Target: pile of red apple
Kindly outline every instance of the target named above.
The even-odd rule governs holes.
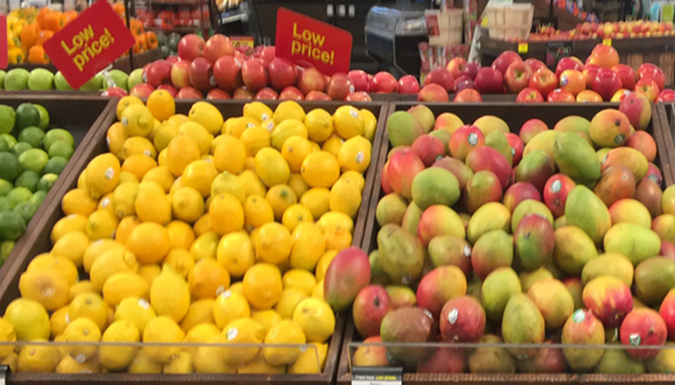
[[[568,31],[564,31],[556,30],[552,27],[548,27],[537,32],[529,35],[529,42],[554,41],[598,39],[611,38],[617,39],[632,38],[647,38],[652,37],[675,36],[675,31],[672,22],[662,22],[638,20],[639,21],[595,23],[584,22],[576,25],[575,29]]]

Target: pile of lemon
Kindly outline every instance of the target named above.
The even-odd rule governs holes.
[[[0,324],[0,340],[77,342],[166,343],[170,346],[102,346],[29,344],[21,348],[0,348],[0,357],[16,371],[75,373],[83,372],[178,373],[321,373],[335,325],[334,313],[323,299],[323,275],[337,252],[351,245],[354,220],[360,205],[365,172],[369,164],[376,120],[371,112],[341,105],[333,115],[319,108],[306,112],[294,101],[281,102],[274,111],[257,101],[245,105],[242,117],[224,119],[217,108],[205,102],[194,103],[187,116],[175,113],[175,102],[166,91],[154,91],[145,104],[135,97],[123,97],[117,107],[118,121],[106,132],[109,152],[95,157],[80,175],[77,188],[66,193],[61,203],[65,216],[51,229],[52,251],[35,257],[20,278],[20,298],[10,303]],[[313,344],[290,348],[288,344]]]

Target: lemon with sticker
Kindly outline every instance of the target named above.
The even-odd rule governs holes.
[[[240,141],[244,146],[246,150],[248,156],[254,157],[261,148],[270,147],[271,141],[271,136],[270,131],[260,126],[254,126],[243,131],[240,137]]]
[[[342,106],[337,108],[333,116],[333,121],[335,128],[335,132],[341,137],[346,140],[359,135],[363,136],[365,133],[365,120],[359,110],[351,106]]]
[[[372,147],[371,143],[365,138],[361,136],[355,136],[345,141],[339,150],[337,158],[342,171],[355,171],[359,173],[365,172],[370,164]]]
[[[99,343],[101,336],[101,332],[97,325],[91,320],[87,318],[80,318],[70,322],[63,333],[64,343],[72,343],[63,347],[64,352],[74,358],[78,362],[82,363],[87,361],[97,353],[97,346],[79,346],[75,343]]]
[[[272,110],[267,106],[261,102],[255,101],[245,104],[243,110],[243,116],[248,118],[253,119],[259,123],[273,118],[274,114]]]
[[[119,181],[121,170],[120,161],[113,155],[108,153],[97,156],[91,160],[85,170],[84,176],[89,193],[92,198],[97,199],[106,194],[113,191]]]
[[[213,307],[213,316],[217,326],[222,329],[232,322],[236,320],[250,317],[251,312],[249,304],[243,295],[236,293],[231,290],[227,290],[217,297]]]
[[[132,104],[123,110],[120,120],[127,136],[138,136],[147,137],[154,130],[155,120],[152,114],[148,108],[141,104]]]
[[[285,120],[276,126],[272,132],[271,139],[271,143],[274,148],[280,151],[282,147],[287,139],[293,136],[298,136],[307,139],[308,135],[307,130],[303,122],[296,119],[289,119]]]
[[[140,334],[142,334],[148,322],[152,319],[156,318],[157,316],[147,300],[134,297],[130,297],[121,301],[116,310],[114,316],[116,321],[123,321],[131,323],[136,328]]]
[[[281,153],[284,158],[288,163],[290,170],[295,173],[299,172],[303,161],[310,154],[315,151],[314,150],[309,141],[305,137],[293,135],[286,139],[282,146]]]

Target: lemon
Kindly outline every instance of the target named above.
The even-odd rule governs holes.
[[[334,229],[341,229],[351,233],[354,229],[354,223],[353,219],[344,213],[338,212],[328,212],[321,216],[317,223],[321,229],[325,232]]]
[[[295,229],[292,234],[292,247],[289,260],[291,268],[298,269],[303,269],[309,271],[314,271],[320,259],[325,252],[326,245],[322,230],[315,223],[301,223]]]
[[[326,250],[335,250],[340,251],[352,245],[353,238],[351,233],[347,231],[342,228],[330,228],[324,231],[324,237],[326,244]]]
[[[79,214],[84,216],[88,216],[96,210],[97,202],[93,199],[92,199],[87,190],[79,188],[68,191],[64,196],[61,203],[61,209],[66,216],[75,214]]]
[[[244,117],[235,117],[227,119],[224,123],[221,129],[221,134],[234,136],[235,138],[239,138],[245,130],[259,125],[261,122],[257,120],[250,117],[242,116]]]
[[[26,272],[39,271],[46,271],[60,276],[65,279],[68,286],[70,286],[76,283],[78,278],[77,268],[74,262],[67,258],[60,255],[55,255],[53,249],[51,254],[42,254],[34,258],[27,267]],[[78,232],[79,233],[72,233],[65,236],[64,239],[72,234],[83,234]]]
[[[156,318],[157,315],[150,305],[148,301],[134,297],[130,297],[121,301],[114,314],[115,321],[123,321],[131,323],[136,328],[140,334],[142,334],[148,322],[152,319]]]
[[[65,374],[71,374],[84,373],[88,374],[95,373],[101,373],[102,369],[101,365],[97,356],[92,357],[92,359],[82,363],[80,363],[70,356],[66,354],[61,360],[57,366],[55,370],[56,373]]]
[[[124,299],[130,297],[136,297],[148,300],[149,298],[149,285],[142,277],[135,273],[123,272],[114,275],[108,279],[104,285],[102,292],[104,301],[111,307],[116,307]]]
[[[263,148],[270,147],[272,138],[270,131],[262,127],[256,125],[256,126],[251,127],[244,130],[239,138],[240,142],[244,146],[247,155],[253,157]]]
[[[137,97],[135,96],[125,96],[118,101],[116,108],[116,115],[119,121],[120,120],[122,119],[122,112],[129,106],[134,104],[137,105],[143,105],[143,101]]]
[[[210,218],[208,214],[209,213],[207,213],[203,215],[194,223],[193,227],[194,233],[195,231],[195,236],[200,236],[204,234],[209,232],[213,232],[213,230],[210,223]]]
[[[338,153],[337,159],[340,166],[343,171],[355,171],[359,173],[362,173],[366,171],[370,163],[372,145],[368,140],[361,136],[355,136],[345,141],[341,147]]]
[[[113,191],[118,184],[121,170],[119,161],[113,154],[103,154],[97,156],[91,160],[86,168],[84,177],[86,181],[86,185],[92,198],[97,199],[106,194]]]
[[[245,216],[245,226],[249,231],[262,226],[267,223],[274,221],[274,213],[270,204],[265,198],[257,195],[253,195],[247,197],[243,207]]]
[[[102,240],[93,241],[87,248],[83,257],[83,266],[85,271],[89,273],[94,262],[99,256],[108,251],[115,250],[121,250],[122,252],[126,250],[124,246],[113,240],[109,239],[100,239]]]
[[[207,232],[197,237],[190,250],[191,255],[192,254],[196,261],[206,258],[216,258],[218,245],[220,238],[216,233],[212,232]]]
[[[232,322],[236,320],[250,317],[250,307],[248,302],[242,295],[235,293],[228,289],[217,297],[213,307],[213,316],[216,324],[219,328],[223,328]]]
[[[321,257],[316,267],[315,273],[317,281],[321,281],[324,279],[326,271],[328,267],[332,261],[336,256],[338,252],[337,250],[329,250],[324,253]]]
[[[185,122],[189,121],[189,117],[183,114],[176,114],[172,116],[167,120],[167,121],[173,124],[179,125]]]
[[[69,284],[65,278],[53,271],[41,269],[37,269],[21,274],[19,282],[19,290],[22,297],[31,300],[37,301],[48,310],[55,310],[66,305],[69,299]]]
[[[177,322],[179,322],[187,313],[190,303],[190,295],[188,285],[183,278],[166,265],[162,268],[162,272],[153,282],[150,289],[150,302],[153,308],[159,316],[165,316]]]
[[[322,300],[324,300],[324,282],[322,279],[317,285],[312,293],[312,298],[316,298]]]
[[[133,174],[129,172],[123,171],[120,174],[120,178],[119,182],[120,184],[125,183],[134,183],[136,184],[140,183],[139,179]]]
[[[30,299],[18,298],[11,302],[7,307],[4,316],[4,320],[8,322],[12,327],[16,335],[17,341],[29,341],[37,339],[48,339],[50,334],[50,321],[46,309],[39,303]]]
[[[346,171],[348,172],[344,172],[341,176],[340,179],[348,179],[352,181],[358,188],[362,193],[365,186],[365,180],[362,174],[355,171]]]
[[[138,352],[127,369],[128,373],[137,374],[157,374],[162,373],[163,369],[163,363],[155,361],[150,357],[148,353],[147,348],[141,348]]]
[[[87,318],[79,318],[69,323],[64,332],[64,343],[98,343],[101,337],[101,333],[99,327],[91,320]],[[64,351],[78,362],[82,363],[89,360],[97,353],[97,346],[78,346],[74,344],[70,345],[64,346]]]
[[[258,355],[253,361],[245,365],[238,367],[237,373],[242,374],[281,374],[286,373],[285,366],[281,365],[277,366],[274,366],[268,363],[262,355]]]
[[[213,310],[215,301],[212,297],[195,301],[189,306],[188,312],[179,325],[183,331],[187,334],[187,338],[190,338],[190,331],[201,324],[211,324],[216,330],[213,314]]]
[[[321,149],[326,152],[331,154],[337,158],[339,154],[340,149],[344,142],[344,141],[339,135],[333,134],[324,142]]]
[[[102,344],[99,349],[99,359],[102,366],[108,370],[115,371],[122,370],[131,364],[138,349],[133,346],[107,346],[106,343],[128,343],[130,344],[139,342],[140,338],[139,330],[135,327],[133,323],[128,321],[119,320],[114,322],[106,329],[101,338]]]
[[[219,132],[224,122],[222,115],[216,107],[207,102],[200,101],[192,105],[188,115],[189,120],[200,124],[210,133],[214,135]]]
[[[298,304],[307,297],[302,291],[292,288],[285,288],[282,292],[279,300],[275,307],[276,312],[284,319],[292,319],[293,317],[294,311]]]
[[[0,361],[0,364],[8,366],[11,371],[16,372],[18,371],[17,363],[18,359],[18,355],[14,352],[12,352],[6,357]]]
[[[211,185],[218,174],[218,172],[212,163],[202,160],[197,160],[192,162],[184,169],[181,180],[184,187],[191,187],[198,191],[203,197],[209,196],[211,192]]]
[[[334,130],[333,121],[331,115],[324,109],[317,108],[312,110],[305,116],[304,123],[307,129],[309,139],[315,142],[324,142],[332,135]]]
[[[167,166],[173,175],[177,177],[182,175],[184,170],[187,165],[196,160],[200,159],[200,148],[196,140],[187,135],[179,135],[173,138],[166,149]]]
[[[69,310],[69,306],[65,306],[53,312],[50,318],[50,324],[51,334],[52,338],[62,335],[66,328],[70,322],[68,314]],[[13,334],[13,328],[12,331]]]
[[[124,143],[122,151],[123,159],[127,159],[133,156],[138,155],[142,155],[153,159],[157,159],[157,152],[152,142],[150,142],[147,138],[136,136],[132,136],[127,139]]]
[[[200,299],[211,298],[215,298],[229,288],[230,282],[230,277],[228,271],[214,259],[203,259],[197,263],[189,274],[188,279],[188,283],[191,295],[195,298]]]
[[[276,108],[274,112],[274,121],[277,125],[285,120],[290,119],[295,119],[301,121],[305,119],[306,115],[304,109],[296,101],[288,100],[280,103]]]
[[[317,284],[316,278],[314,276],[311,272],[303,269],[291,269],[284,273],[282,280],[283,285],[284,289],[294,289],[298,290],[309,297]]]
[[[101,330],[105,329],[108,321],[108,310],[106,305],[101,296],[95,293],[83,293],[74,298],[72,302],[70,303],[68,315],[71,323],[80,318],[86,318],[92,320],[97,326]]]
[[[170,267],[178,274],[183,278],[187,277],[189,273],[195,265],[195,261],[193,256],[185,249],[175,248],[171,249],[164,260],[164,265],[168,265]]]
[[[265,337],[265,332],[263,327],[254,320],[246,318],[233,321],[224,328],[218,343],[227,344],[261,344]],[[260,347],[242,347],[238,346],[236,347],[219,349],[221,357],[227,365],[238,366],[245,365],[253,361],[260,352]]]
[[[86,169],[79,173],[77,184],[77,188],[81,188],[87,190],[88,192],[88,189],[86,187],[86,183],[85,179]]]
[[[185,338],[185,334],[175,321],[174,319],[164,316],[160,316],[149,321],[144,330],[142,336],[144,343],[161,343],[168,344],[175,343],[175,345],[168,345],[152,347],[148,346],[144,348],[151,360],[162,363],[168,362],[170,357],[179,353],[181,349],[179,344]]]
[[[143,176],[142,181],[145,182],[153,181],[159,184],[163,188],[165,193],[169,192],[175,180],[174,176],[170,171],[168,167],[164,166],[160,166],[150,170]]]
[[[297,226],[301,223],[308,222],[313,223],[314,221],[311,211],[305,206],[301,204],[295,204],[288,207],[285,211],[282,217],[282,221],[283,225],[287,227],[289,231],[294,231]]]
[[[254,172],[256,172],[255,165],[255,158],[251,156],[250,156],[246,158],[244,169],[247,170]]]
[[[110,210],[97,210],[89,216],[86,228],[87,234],[90,239],[94,240],[110,238],[109,239],[114,238],[117,227],[119,223],[118,220]]]
[[[116,216],[117,218],[121,219],[128,216],[135,215],[135,202],[138,195],[139,187],[138,183],[129,182],[125,183],[120,183],[115,189],[111,198],[112,211]]]
[[[260,123],[260,126],[265,129],[269,132],[272,133],[276,126],[275,123],[273,119],[268,119]]]
[[[370,111],[366,109],[362,109],[358,111],[364,120],[365,127],[363,136],[372,143],[376,132],[377,126],[377,119],[374,114]]]
[[[108,278],[117,273],[130,271],[135,273],[138,269],[138,264],[134,255],[126,250],[126,248],[120,249],[112,249],[103,253],[93,261],[89,274],[92,285],[95,291],[100,292]]]
[[[174,217],[178,219],[189,223],[193,223],[203,215],[204,211],[204,201],[202,195],[196,190],[190,187],[183,187],[174,193],[171,204]]]
[[[121,123],[118,122],[111,125],[107,131],[106,136],[106,141],[108,148],[109,152],[115,155],[119,160],[123,159],[123,155],[122,150],[125,142],[128,138],[128,136],[125,132],[124,127]]]
[[[291,173],[289,180],[287,184],[293,191],[297,197],[303,197],[301,196],[311,188],[307,184],[302,177],[300,173]]]
[[[101,211],[106,210],[110,211],[110,213],[114,216],[117,214],[113,212],[112,203],[112,198],[113,192],[111,192],[106,194],[100,199],[99,204],[96,209]]]
[[[245,170],[237,176],[241,183],[244,188],[245,193],[246,197],[257,195],[261,197],[265,197],[267,191],[264,185],[253,171]]]
[[[137,260],[143,264],[151,264],[159,262],[165,257],[169,250],[170,246],[170,240],[168,232],[166,228],[156,223],[146,222],[135,227],[127,239],[126,246],[129,251],[135,254]]]
[[[173,221],[168,224],[166,228],[169,235],[170,243],[170,248],[181,248],[187,250],[191,247],[195,239],[195,235],[191,227],[187,223],[180,221]]]
[[[290,254],[291,246],[291,234],[288,228],[276,222],[271,222],[263,225],[254,243],[255,250],[258,258],[262,261],[274,264],[279,264],[286,260]]]
[[[162,187],[157,182],[151,181],[140,183],[138,193],[135,202],[135,207],[136,215],[144,222],[153,222],[162,225],[167,224],[171,219],[171,204]]]
[[[283,318],[274,310],[265,310],[261,311],[253,311],[251,314],[251,318],[260,324],[264,328],[266,333],[270,330],[273,326],[282,321]]]
[[[271,328],[264,340],[265,344],[276,344],[299,345],[304,345],[306,341],[302,328],[296,322],[289,320],[283,320]],[[263,355],[266,361],[271,365],[286,365],[295,362],[300,356],[302,352],[300,347],[286,348],[265,347],[263,350]]]
[[[52,229],[51,235],[51,239],[52,243],[55,243],[66,234],[74,232],[79,232],[86,233],[86,227],[88,218],[82,215],[78,214],[71,214],[61,219],[56,223]]]
[[[187,136],[191,137],[195,141],[198,146],[201,155],[205,155],[209,153],[211,143],[214,139],[212,134],[207,131],[201,124],[191,121],[189,121],[184,123],[179,126],[179,136]]]
[[[154,127],[154,117],[148,108],[141,104],[132,104],[123,110],[120,120],[127,136],[136,136],[147,137],[152,131]]]
[[[146,173],[158,166],[157,162],[153,159],[147,156],[143,155],[133,155],[133,156],[126,158],[121,167],[121,171],[130,173],[136,177],[137,179],[142,180]]]
[[[172,374],[186,374],[193,373],[194,369],[193,364],[193,358],[191,354],[185,351],[182,351],[176,355],[171,357],[169,361],[165,364],[163,369],[163,373]]]
[[[204,344],[209,343],[219,338],[221,331],[213,322],[213,316],[209,315],[211,319],[210,323],[199,323],[187,331],[185,341],[183,342],[203,345]],[[183,350],[192,353],[190,354],[195,354],[198,347],[184,347]],[[187,330],[183,326],[183,322],[180,323],[184,331]]]
[[[245,297],[253,309],[260,310],[267,310],[272,308],[279,300],[283,287],[281,279],[281,274],[278,267],[267,263],[258,263],[247,271],[243,280],[243,291]]]
[[[340,175],[340,168],[337,159],[329,153],[324,151],[318,151],[310,154],[306,157],[301,166],[301,173],[303,178],[308,185],[312,187],[319,187],[330,188],[338,179]]]
[[[210,187],[210,195],[214,196],[225,193],[231,194],[239,200],[241,204],[244,204],[247,195],[245,187],[242,181],[235,175],[227,171],[224,171],[216,177]]]
[[[89,280],[81,280],[70,287],[70,298],[69,303],[76,297],[81,294],[88,293],[94,293],[93,286]]]
[[[17,360],[17,368],[19,372],[46,373],[53,373],[61,359],[57,348],[44,344],[39,345],[27,345],[22,348]],[[33,342],[46,342],[46,340],[41,339],[37,339]]]
[[[225,193],[227,194],[220,194],[214,197],[209,208],[209,214],[212,227],[216,233],[222,235],[242,229],[244,224],[244,212],[241,203],[235,196]]]
[[[333,121],[335,128],[335,132],[341,137],[346,140],[359,135],[363,136],[365,133],[365,120],[359,110],[351,106],[342,106],[337,108],[333,116]]]
[[[219,142],[214,151],[215,168],[220,172],[227,171],[236,175],[240,173],[243,170],[247,152],[243,143],[235,137],[229,135],[225,135],[218,138]]]
[[[152,114],[154,118],[160,121],[163,121],[175,114],[175,103],[173,97],[165,90],[154,90],[150,95],[147,100],[146,104],[148,109]]]
[[[276,150],[272,148],[263,148],[255,155],[255,169],[257,174],[266,186],[271,187],[280,184],[284,184],[288,181],[290,174],[289,165],[280,153]]]
[[[293,320],[301,326],[308,342],[324,342],[330,338],[334,331],[335,327],[335,319],[333,311],[328,304],[324,301],[313,298],[307,298],[299,303],[294,312]]]
[[[328,344],[318,343],[311,343],[313,348],[309,349],[302,353],[296,361],[288,366],[288,373],[297,374],[318,374],[322,372],[325,364],[328,350]]]
[[[329,211],[329,203],[330,191],[326,188],[310,188],[300,199],[300,203],[309,209],[312,214],[313,218],[320,218],[324,214]]]
[[[286,185],[276,185],[269,189],[265,198],[269,203],[272,208],[274,214],[274,218],[280,222],[286,209],[292,205],[297,203],[297,197],[291,188]]]
[[[230,273],[232,277],[238,278],[243,277],[247,270],[255,264],[255,259],[254,248],[251,240],[248,235],[242,232],[235,232],[223,236],[219,243],[217,251],[217,261]]]
[[[280,151],[281,151],[286,140],[293,136],[297,136],[306,140],[308,136],[307,130],[302,121],[295,119],[288,119],[277,125],[272,132],[271,139],[271,146]]]
[[[361,205],[361,192],[358,186],[352,181],[348,179],[339,179],[331,189],[329,200],[329,206],[331,211],[343,213],[354,219]]]
[[[291,172],[299,172],[303,161],[309,154],[313,152],[313,149],[309,141],[305,137],[294,135],[289,137],[285,140],[281,149],[281,154],[288,163]]]
[[[256,101],[245,104],[243,110],[243,116],[252,119],[260,123],[274,117],[274,113],[269,107],[262,103],[257,101]]]
[[[156,264],[151,265],[140,266],[137,273],[140,276],[147,282],[150,287],[155,278],[161,274],[161,267]]]
[[[237,369],[235,366],[229,366],[223,361],[219,355],[220,348],[207,346],[200,346],[195,351],[193,360],[196,373],[223,374],[229,374],[236,373]]]
[[[153,143],[156,150],[161,152],[163,150],[167,148],[171,140],[175,138],[178,134],[178,125],[168,122],[164,122],[157,130],[153,138]]]

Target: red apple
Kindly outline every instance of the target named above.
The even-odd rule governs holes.
[[[195,88],[188,86],[189,87],[184,87],[180,89],[176,95],[175,99],[203,99],[203,96],[201,92]]]
[[[241,65],[238,59],[236,59],[232,56],[223,56],[216,61],[213,68],[213,74],[216,84],[221,88],[230,92],[242,84],[241,74]]]
[[[178,91],[174,86],[167,84],[163,84],[158,87],[157,86],[157,90],[164,90],[168,92],[174,99]]]
[[[216,86],[215,80],[212,74],[212,63],[203,57],[199,57],[192,61],[189,72],[189,76],[191,85],[201,91],[205,92]]]
[[[601,44],[596,45],[588,59],[588,63],[591,64],[597,65],[601,67],[609,69],[620,63],[619,62],[619,57],[618,53],[614,47],[607,45]]]
[[[475,83],[472,79],[465,75],[463,75],[455,81],[455,93],[458,93],[465,89],[477,89]]]
[[[110,97],[121,98],[127,96],[128,94],[126,90],[122,88],[118,87],[111,87],[102,92],[101,96],[104,97]]]
[[[448,94],[444,88],[437,84],[433,83],[424,86],[420,91],[417,99],[418,101],[433,102],[448,102],[449,98]]]
[[[278,98],[278,94],[272,89],[268,87],[264,87],[257,92],[254,98],[254,99],[261,100],[277,100]]]
[[[656,101],[659,102],[671,101],[675,101],[675,90],[669,89],[663,89],[658,95]]]
[[[601,67],[591,64],[586,64],[582,73],[586,81],[586,88],[589,89],[592,87],[592,83]]]
[[[508,91],[515,94],[528,87],[531,78],[533,73],[531,69],[527,63],[515,61],[507,68],[504,77],[504,82]]]
[[[149,97],[151,93],[155,90],[155,88],[149,84],[143,83],[135,85],[130,91],[129,94],[131,96],[135,96],[139,98],[145,98]]]
[[[276,90],[282,90],[287,87],[295,85],[297,78],[297,72],[296,68],[289,60],[282,58],[274,58],[269,64],[268,69],[270,86]]]
[[[400,78],[398,82],[399,94],[415,94],[419,93],[420,89],[420,85],[418,81],[414,76],[410,75],[405,75]]]
[[[280,92],[279,96],[279,100],[294,100],[299,101],[304,100],[304,96],[303,94],[300,90],[293,86],[290,86],[285,88]]]
[[[609,101],[612,97],[621,87],[621,81],[619,77],[615,72],[608,68],[601,68],[597,73],[595,79],[593,80],[592,87],[593,91],[597,92],[605,101]]]
[[[548,94],[547,99],[548,102],[552,102],[565,103],[575,102],[575,96],[569,92],[561,89],[555,89]]]
[[[558,82],[555,74],[551,71],[547,69],[540,69],[533,74],[530,80],[529,84],[529,88],[532,88],[540,92],[541,95],[547,95],[556,88]]]
[[[576,70],[582,72],[584,67],[582,63],[578,62],[578,61],[568,57],[564,58],[560,59],[556,67],[555,75],[559,78],[564,71],[569,69]]]
[[[203,38],[195,34],[188,34],[181,38],[178,45],[178,55],[181,59],[192,60],[203,56],[203,51],[205,46],[205,42]]]
[[[468,88],[461,91],[455,95],[454,102],[459,103],[468,103],[483,102],[482,98],[480,94],[477,90]]]
[[[643,63],[638,69],[638,77],[640,80],[646,78],[650,78],[654,80],[659,88],[659,91],[664,89],[665,85],[665,76],[663,70],[657,66],[653,64],[649,63]]]
[[[368,93],[363,91],[359,91],[357,92],[351,93],[346,96],[344,100],[350,102],[368,102],[372,101],[372,99]]]
[[[374,78],[376,82],[376,88],[374,91],[371,86],[371,92],[384,93],[394,93],[398,92],[398,83],[395,77],[388,72],[382,71],[375,74]]]
[[[503,79],[502,74],[499,70],[492,68],[485,67],[480,69],[475,79],[475,83],[478,91],[482,94],[498,94],[502,93],[503,89]]]
[[[348,75],[353,85],[354,85],[355,91],[359,91],[370,92],[370,84],[368,76],[369,76],[365,71],[361,70],[353,70],[349,71]]]
[[[527,87],[519,92],[516,98],[516,102],[525,103],[529,103],[544,102],[544,99],[541,93],[535,89]]]
[[[265,46],[258,55],[257,57],[261,59],[264,63],[266,67],[276,58],[276,50],[274,46]]]
[[[244,62],[241,68],[241,73],[242,79],[247,88],[253,92],[255,92],[266,86],[268,82],[268,74],[262,59],[254,58]]]
[[[232,56],[234,53],[234,48],[231,40],[227,37],[221,34],[215,34],[208,39],[203,48],[203,53],[204,57],[210,61],[215,63],[220,57],[225,56]]]
[[[354,92],[355,90],[348,75],[343,73],[335,73],[330,79],[326,87],[326,93],[330,96],[332,100],[338,100],[336,101],[344,100],[347,95]]]
[[[229,93],[219,88],[215,88],[211,90],[210,90],[207,95],[207,99],[215,99],[226,100],[231,99],[231,97]]]
[[[424,82],[424,86],[431,84],[437,84],[442,86],[448,93],[454,91],[454,79],[452,73],[447,69],[443,67],[439,67],[431,71],[425,78]]]
[[[368,79],[369,89],[370,91],[368,92],[376,92],[378,87],[378,83],[374,76],[369,74],[367,75]]]
[[[326,83],[323,74],[314,68],[307,68],[300,72],[298,80],[298,87],[306,96],[312,91],[318,91],[323,92],[326,87]]]
[[[599,103],[603,102],[602,98],[597,92],[590,90],[584,90],[577,95],[576,100],[577,102],[588,103]]]
[[[629,66],[624,64],[619,64],[611,68],[617,74],[621,80],[622,84],[622,88],[630,90],[634,89],[637,80],[637,76],[635,70]]]
[[[453,76],[455,80],[459,77],[463,75],[463,72],[467,63],[465,59],[461,57],[456,57],[452,59],[451,59],[447,65],[446,68],[450,71]]]
[[[172,84],[178,89],[185,87],[190,85],[189,75],[189,71],[191,64],[191,60],[181,60],[172,65],[172,67],[170,76]]]
[[[525,60],[525,63],[529,65],[533,73],[537,71],[542,68],[547,68],[547,66],[541,61],[537,59],[533,58],[528,58],[530,59]]]
[[[320,91],[313,90],[308,93],[307,94],[305,98],[306,101],[332,101],[332,100],[329,95],[328,95],[321,91]]]
[[[181,60],[178,56],[173,55],[169,55],[165,60],[172,64],[174,64]]]
[[[504,74],[510,65],[515,62],[522,62],[522,59],[518,53],[509,50],[503,52],[494,60],[492,64],[492,68],[499,71],[501,75]]]
[[[657,84],[654,79],[648,77],[641,79],[637,82],[634,90],[640,92],[644,93],[651,102],[655,101],[659,93],[659,89]]]
[[[154,87],[158,87],[162,84],[168,83],[171,81],[171,77],[172,65],[168,61],[159,59],[151,64],[146,73],[146,82]]]
[[[480,63],[474,62],[467,62],[464,68],[463,73],[465,75],[474,80],[477,74],[481,67]]]
[[[239,86],[241,87],[236,88],[233,93],[232,95],[232,99],[239,100],[253,100],[254,96],[254,94],[244,86]]]

